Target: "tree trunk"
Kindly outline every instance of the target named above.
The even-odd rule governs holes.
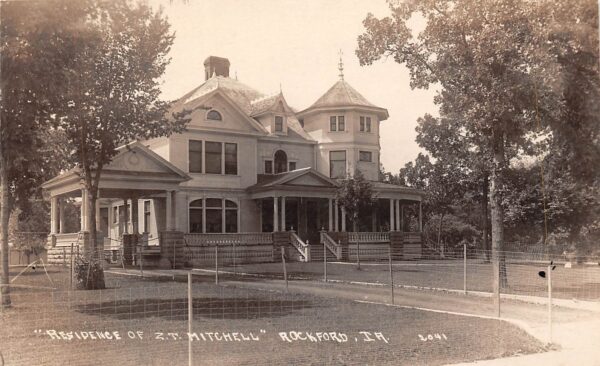
[[[7,308],[11,306],[10,289],[8,286],[10,282],[9,279],[9,257],[8,234],[10,211],[10,204],[8,188],[8,171],[4,162],[4,156],[0,156],[0,183],[1,193],[0,214],[1,236],[2,270],[0,282],[1,286],[0,290],[1,294],[1,304],[2,308]],[[0,154],[2,153],[0,148]]]
[[[499,299],[500,288],[506,287],[507,283],[505,261],[503,251],[503,218],[504,214],[502,204],[503,180],[503,175],[505,164],[504,139],[503,136],[494,135],[493,140],[493,165],[490,194],[491,202],[491,218],[492,240],[493,282],[493,289],[495,298]]]
[[[97,230],[96,225],[96,203],[98,192],[97,185],[95,189],[87,189],[87,198],[89,211],[86,224],[90,237],[89,253],[85,253],[84,257],[86,260],[81,264],[77,270],[82,272],[78,277],[79,281],[78,288],[92,290],[105,288],[104,274],[102,265],[103,257],[103,248],[100,248],[97,242],[96,234]]]
[[[488,212],[489,188],[489,177],[487,173],[483,177],[482,192],[482,249],[484,252],[485,263],[490,261],[490,245],[489,241]]]

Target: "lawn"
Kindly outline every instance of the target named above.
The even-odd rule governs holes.
[[[197,276],[193,286],[193,331],[197,336],[192,343],[195,364],[204,365],[370,364],[438,365],[543,351],[543,345],[516,327],[501,321],[397,308],[338,299],[213,285],[210,277]],[[6,365],[30,365],[35,364],[62,365],[113,364],[182,365],[187,364],[188,347],[186,282],[161,281],[106,274],[107,283],[111,288],[101,291],[36,291],[20,289],[13,293],[14,308],[1,314],[3,326],[0,330],[0,349]],[[83,338],[86,331],[117,332],[122,339],[76,339],[69,340],[57,339],[53,331],[73,331]],[[42,285],[46,279],[35,272],[20,277],[22,283]],[[64,271],[50,269],[49,273],[55,283],[69,283]]]

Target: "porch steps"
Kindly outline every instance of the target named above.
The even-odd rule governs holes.
[[[322,243],[318,243],[320,244],[310,244],[311,261],[323,261],[323,252],[324,248]],[[337,261],[336,255],[332,254],[328,249],[327,251],[327,260],[330,261]]]

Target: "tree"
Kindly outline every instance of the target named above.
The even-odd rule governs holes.
[[[90,261],[83,266],[92,266],[97,276],[87,281],[88,287],[103,288],[103,274],[97,260],[96,225],[95,210],[99,184],[103,169],[115,155],[119,146],[136,139],[149,139],[182,131],[188,121],[186,111],[168,116],[169,103],[159,100],[160,89],[158,81],[170,60],[167,56],[175,35],[170,32],[169,25],[161,10],[155,12],[147,5],[126,0],[110,2],[98,0],[90,0],[92,8],[81,32],[86,40],[81,50],[75,56],[73,68],[67,70],[68,86],[62,95],[64,108],[58,111],[57,125],[65,131],[70,145],[73,149],[71,159],[79,168],[91,205],[89,221],[91,244],[83,253]]]
[[[372,208],[376,201],[371,182],[366,179],[360,170],[357,169],[353,176],[348,176],[344,179],[340,181],[340,185],[336,191],[336,198],[341,206],[345,211],[349,218],[353,231],[357,231],[357,227],[359,220],[360,214],[371,214]],[[359,243],[357,243],[357,267],[360,269]]]
[[[39,190],[39,185],[56,171],[51,170],[55,161],[45,149],[45,131],[52,117],[50,106],[54,103],[65,80],[62,70],[58,65],[68,67],[72,60],[72,55],[77,46],[77,29],[79,22],[85,15],[87,4],[83,2],[56,1],[16,2],[0,2],[0,179],[0,186],[2,191],[0,220],[1,224],[2,266],[1,287],[3,307],[10,306],[9,270],[8,265],[8,222],[14,207],[27,205],[32,194]]]
[[[377,19],[370,13],[364,21],[366,32],[359,37],[357,54],[362,65],[370,64],[384,55],[390,55],[399,63],[405,64],[411,74],[411,87],[426,88],[432,85],[440,87],[435,99],[442,115],[462,122],[465,133],[484,143],[486,153],[491,162],[490,191],[492,234],[492,255],[494,259],[494,291],[498,299],[500,281],[500,256],[504,239],[503,221],[504,217],[503,201],[504,181],[508,164],[507,150],[530,150],[537,129],[536,120],[542,119],[550,126],[560,126],[560,113],[563,102],[560,91],[561,66],[557,63],[552,47],[563,47],[562,43],[551,37],[549,31],[556,2],[542,4],[523,0],[487,0],[475,2],[466,0],[441,1],[437,0],[414,0],[401,3],[390,3],[391,17]],[[419,35],[411,30],[407,21],[417,14],[426,20],[425,28]]]

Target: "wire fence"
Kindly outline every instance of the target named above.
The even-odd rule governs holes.
[[[375,303],[287,291],[264,290],[216,285],[205,276],[188,274],[167,280],[112,275],[108,271],[106,290],[83,291],[22,289],[12,293],[14,307],[1,315],[3,326],[0,332],[0,351],[6,365],[85,365],[90,364],[205,365],[324,364],[419,364],[426,365],[458,362],[501,356],[507,353],[526,353],[544,351],[546,347],[516,327],[492,319],[472,318],[446,313],[433,313],[411,308],[398,309]],[[63,283],[57,278],[66,274],[62,267],[49,267],[49,273],[56,283]],[[27,279],[32,281],[36,275],[30,274]],[[463,352],[467,346],[474,351]]]
[[[552,340],[552,328],[556,312],[563,308],[598,311],[600,307],[600,268],[595,257],[578,263],[528,253],[502,252],[495,256],[491,252],[468,250],[446,252],[443,259],[406,260],[401,250],[379,243],[375,245],[357,245],[337,254],[323,246],[312,245],[308,263],[295,247],[210,246],[197,250],[184,249],[186,269],[160,269],[152,253],[141,247],[132,251],[132,263],[125,264],[123,250],[96,252],[105,267],[106,290],[76,291],[73,285],[72,264],[84,254],[65,249],[65,260],[50,267],[42,262],[28,268],[11,268],[11,294],[13,308],[1,314],[0,353],[6,364],[123,364],[264,365],[267,358],[274,364],[442,364],[505,356],[512,353],[542,352]],[[548,325],[541,338],[535,339],[520,329],[494,319],[505,316],[505,303],[514,311],[514,301],[525,304],[538,304],[531,316]],[[496,257],[500,297],[497,302],[494,296],[494,278]],[[432,314],[420,308],[443,310]],[[368,293],[368,301],[354,301],[363,298]]]

